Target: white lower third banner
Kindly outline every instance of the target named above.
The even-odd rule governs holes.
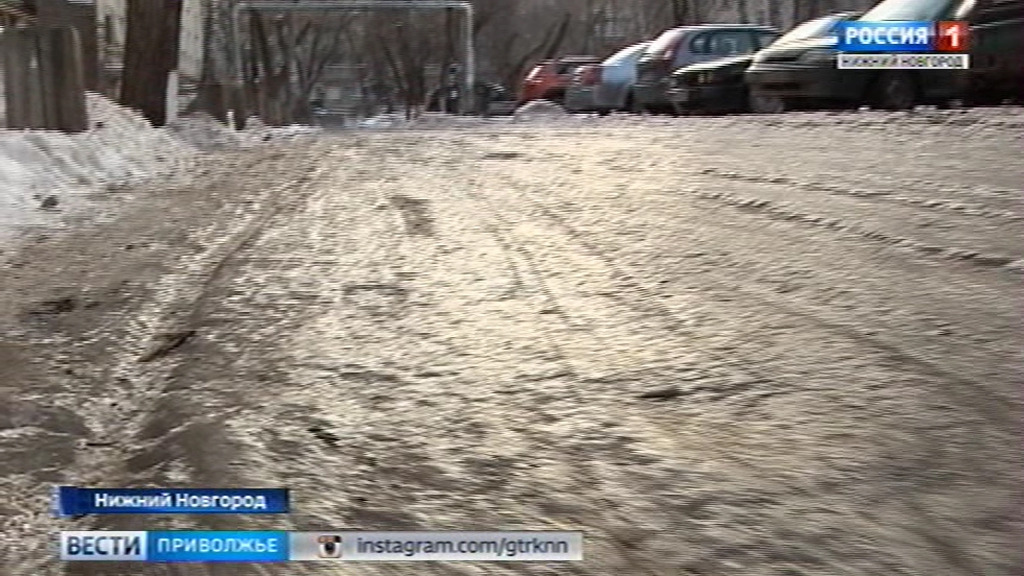
[[[894,70],[957,70],[970,69],[970,54],[959,53],[939,54],[921,54],[901,53],[897,54],[875,53],[840,53],[837,58],[837,69]]]
[[[542,562],[579,561],[583,559],[583,533],[575,531],[476,532],[393,532],[347,531],[303,532],[267,531],[66,531],[60,533],[60,558],[65,561],[131,561],[165,563],[224,562],[353,561],[538,561]]]

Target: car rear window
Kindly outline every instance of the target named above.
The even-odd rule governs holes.
[[[690,48],[694,54],[708,54],[725,56],[750,53],[756,50],[753,41],[753,37],[748,30],[718,30],[716,31],[706,32],[696,37],[692,42]]]
[[[647,54],[660,54],[666,51],[674,49],[678,44],[686,30],[676,29],[666,31],[650,44],[645,52]]]
[[[635,59],[646,50],[650,43],[643,43],[641,44],[633,45],[623,49],[606,59],[603,63],[605,65],[612,66],[616,66],[633,59]]]

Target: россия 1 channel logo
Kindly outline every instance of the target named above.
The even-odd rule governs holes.
[[[837,50],[843,52],[875,53],[880,52],[898,53],[909,52],[966,52],[969,46],[969,27],[967,22],[959,21],[925,22],[878,22],[848,21],[838,23],[835,32],[838,41]]]

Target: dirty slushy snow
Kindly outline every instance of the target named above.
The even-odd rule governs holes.
[[[552,575],[791,576],[1019,576],[1022,492],[1019,273],[1012,264],[1024,258],[1019,155],[1021,109],[683,118],[625,116],[544,123],[451,123],[448,128],[346,131],[335,137],[200,157],[195,182],[136,186],[121,217],[24,246],[0,292],[0,392],[0,572],[14,576]],[[52,553],[52,533],[72,529],[583,530],[585,561],[557,566],[524,562],[207,565],[59,563]],[[49,518],[47,486],[54,483],[113,486],[287,486],[293,490],[292,513],[282,516]],[[174,349],[154,347],[191,330],[193,335]]]
[[[87,101],[91,130],[73,135],[47,131],[0,130],[0,238],[10,238],[26,225],[36,228],[61,227],[59,215],[77,214],[92,205],[87,196],[114,186],[120,188],[144,181],[188,174],[198,151],[259,145],[319,133],[316,129],[304,126],[269,128],[256,123],[252,129],[240,132],[229,129],[207,116],[183,117],[167,128],[153,128],[139,113],[121,106],[98,94],[88,93]]]

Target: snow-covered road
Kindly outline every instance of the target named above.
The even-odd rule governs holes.
[[[860,113],[717,118],[606,118],[421,130],[357,131],[277,147],[221,153],[199,161],[191,183],[125,191],[115,217],[29,244],[13,258],[0,287],[0,457],[1,571],[14,575],[439,574],[1015,576],[1021,572],[1021,331],[1018,293],[1024,256],[1020,108],[904,114]],[[584,529],[586,561],[572,565],[478,564],[227,566],[59,565],[47,545],[53,529]],[[286,518],[237,517],[48,519],[46,482],[87,485],[290,486],[295,512]]]

